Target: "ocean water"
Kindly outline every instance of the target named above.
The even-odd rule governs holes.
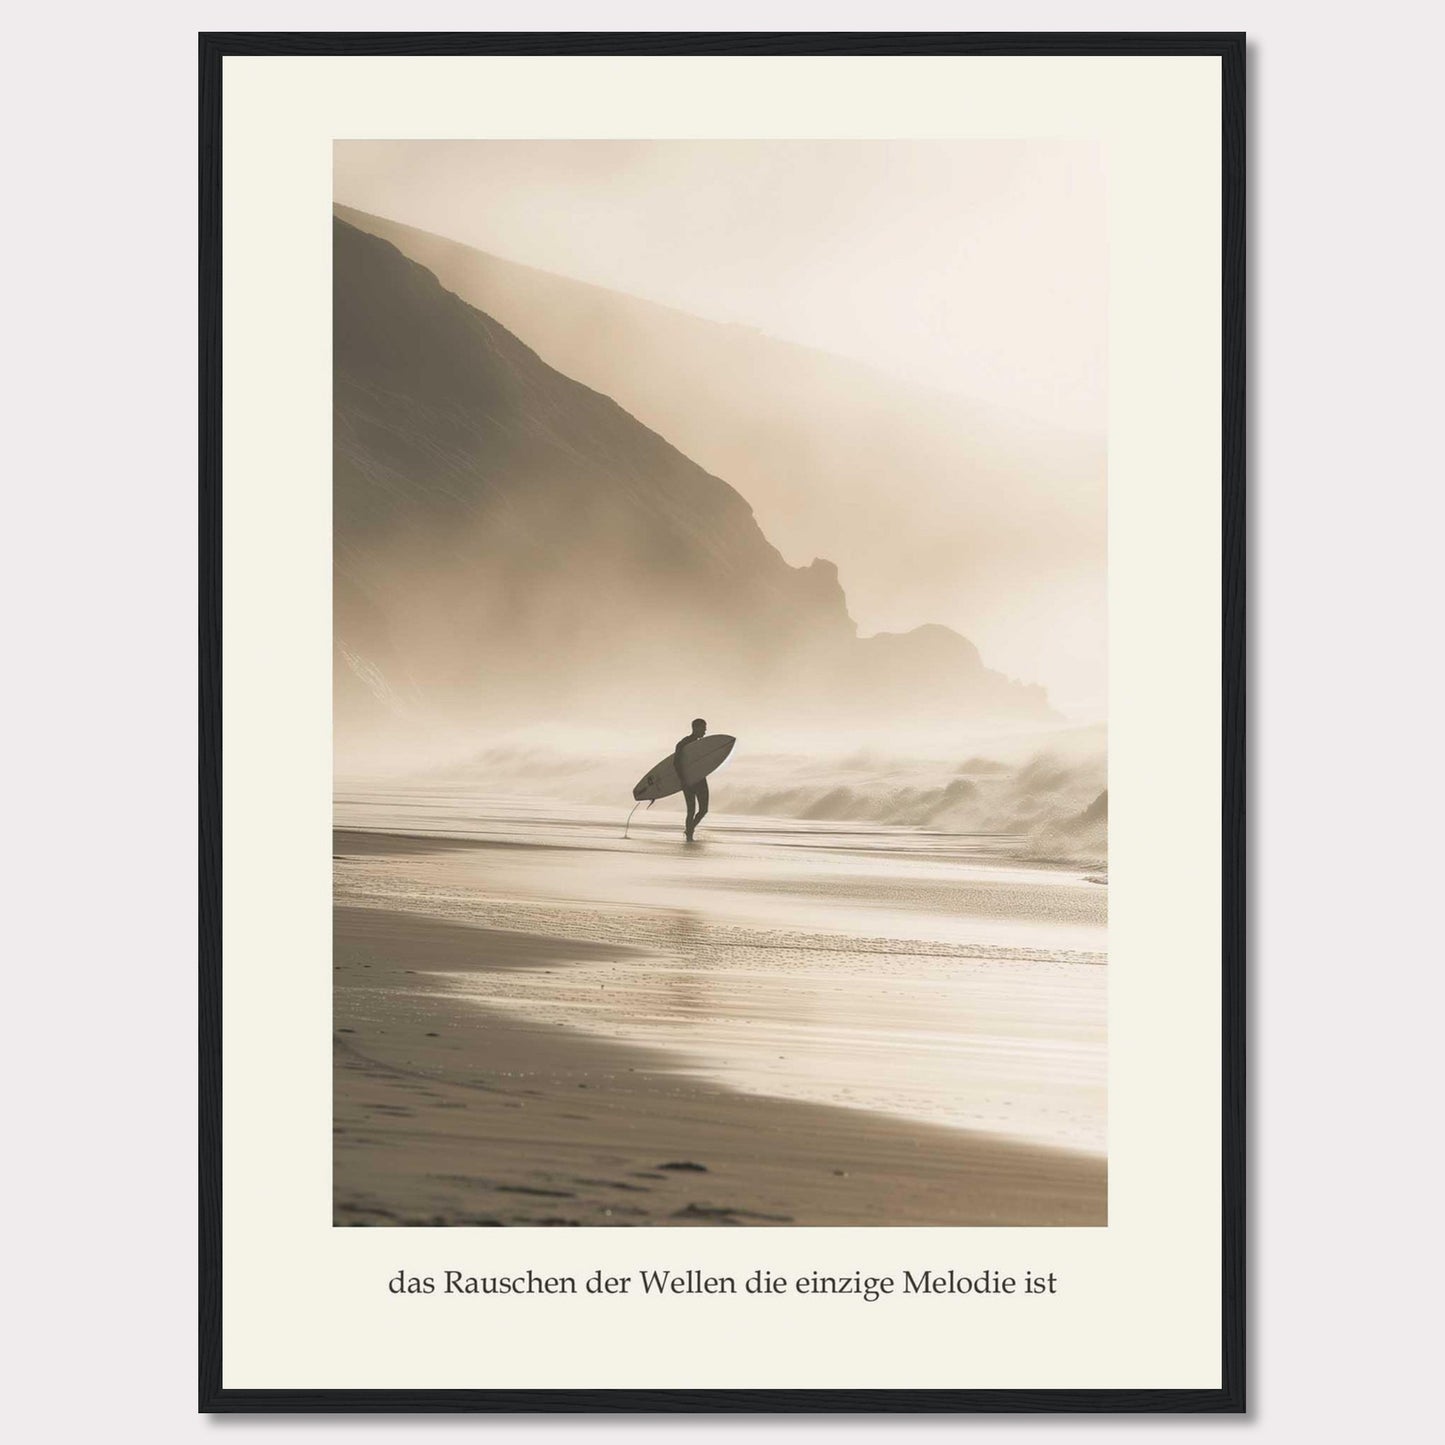
[[[337,903],[403,910],[557,941],[555,964],[488,969],[482,945],[476,970],[447,976],[447,986],[478,1007],[660,1050],[678,1075],[700,1075],[749,1094],[823,1102],[1097,1152],[1106,1142],[1107,888],[1082,871],[1023,863],[1010,856],[1013,839],[883,827],[709,814],[694,844],[684,843],[678,799],[638,812],[624,838],[624,810],[485,796],[474,788],[346,789],[335,798],[336,828],[431,841],[341,840],[336,849]],[[625,957],[577,962],[567,947],[571,941],[624,946]]]

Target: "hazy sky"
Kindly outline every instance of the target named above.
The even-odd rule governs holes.
[[[1103,170],[1096,147],[1082,143],[1043,140],[967,142],[342,142],[335,147],[335,196],[340,201],[538,267],[854,358],[921,383],[959,392],[1077,430],[1102,435],[1105,423],[1106,274]]]

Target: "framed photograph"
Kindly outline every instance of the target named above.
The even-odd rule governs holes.
[[[382,34],[205,34],[200,37],[201,942],[200,1408],[205,1411],[1243,1411],[1243,843],[1244,37],[1236,34]]]

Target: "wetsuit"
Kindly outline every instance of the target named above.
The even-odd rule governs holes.
[[[690,841],[697,825],[708,812],[709,793],[706,779],[701,779],[694,784],[683,783],[682,790],[687,807],[686,836]],[[687,744],[697,740],[691,733],[677,742],[674,752],[674,760],[681,780],[682,774],[682,750]]]

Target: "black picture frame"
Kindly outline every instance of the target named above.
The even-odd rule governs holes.
[[[199,1411],[285,1414],[507,1412],[619,1413],[1243,1413],[1245,1409],[1245,34],[1204,32],[1129,33],[708,32],[708,33],[203,33],[199,35]],[[748,55],[1211,56],[1222,60],[1222,1159],[1221,1383],[1217,1389],[226,1389],[222,1384],[221,633],[221,61],[227,56]]]

